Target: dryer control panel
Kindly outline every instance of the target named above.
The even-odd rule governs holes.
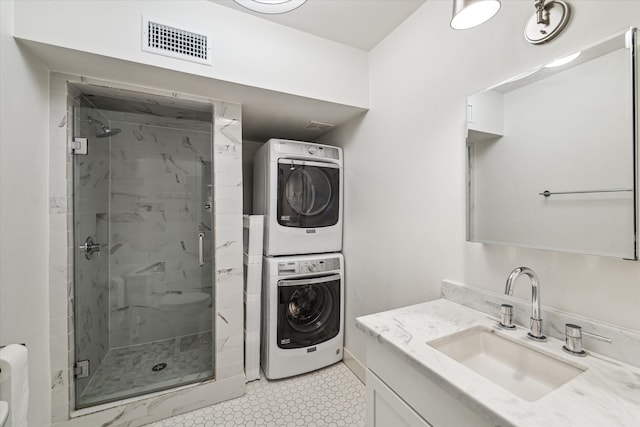
[[[340,158],[340,150],[336,147],[327,146],[318,144],[293,141],[280,140],[277,146],[277,151],[282,155],[295,155],[307,157],[315,157],[339,160]]]
[[[340,261],[338,257],[334,258],[305,260],[301,261],[290,261],[278,263],[278,275],[281,276],[292,274],[321,273],[339,270],[340,266]]]

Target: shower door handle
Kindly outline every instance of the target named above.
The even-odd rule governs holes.
[[[204,243],[204,233],[199,233],[198,245],[199,255],[199,264],[201,267],[204,266],[204,247],[203,249]]]

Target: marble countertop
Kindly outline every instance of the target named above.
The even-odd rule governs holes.
[[[479,325],[495,328],[497,318],[444,299],[356,318],[358,329],[401,356],[411,365],[463,403],[483,412],[486,417],[504,425],[541,427],[546,426],[631,426],[638,427],[640,423],[640,369],[592,352],[581,358],[571,356],[562,351],[563,342],[553,338],[541,343],[526,339],[526,329],[520,327],[512,331],[500,330],[499,334],[521,340],[525,345],[587,370],[572,380],[534,402],[525,401],[429,346],[427,342]]]

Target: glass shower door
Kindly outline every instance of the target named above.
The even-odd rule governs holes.
[[[129,103],[114,98],[80,97],[74,116],[74,138],[86,138],[87,154],[74,153],[73,158],[74,212],[76,408],[85,407],[213,378],[213,298],[212,134],[211,115],[193,114],[149,106],[150,114],[140,114]]]

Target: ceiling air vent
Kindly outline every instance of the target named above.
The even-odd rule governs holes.
[[[326,123],[312,120],[308,122],[308,123],[305,127],[305,129],[316,131],[326,131],[336,126],[334,125],[336,124]]]
[[[148,52],[208,65],[212,64],[211,56],[210,37],[207,35],[179,28],[162,23],[157,20],[143,17],[142,39],[142,50]]]

